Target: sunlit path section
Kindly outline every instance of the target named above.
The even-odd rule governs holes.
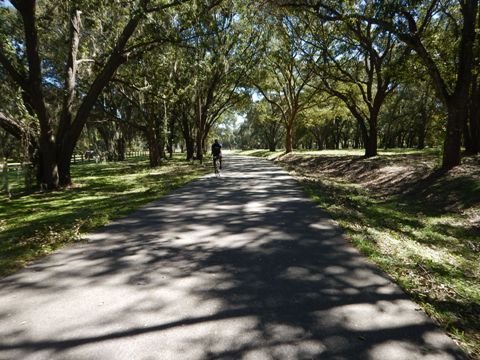
[[[266,160],[229,156],[219,179],[212,174],[190,184],[91,235],[88,242],[58,252],[0,282],[0,359],[347,359],[463,359],[454,342],[441,332],[403,292],[345,241],[337,226],[311,202],[288,174]]]

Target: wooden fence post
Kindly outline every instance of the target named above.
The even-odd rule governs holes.
[[[18,165],[17,168],[17,178],[16,176],[17,187],[20,187],[21,181],[20,182],[22,167],[23,169],[23,163],[20,163],[19,167]]]
[[[27,163],[24,168],[24,173],[25,189],[26,191],[30,191],[31,190],[33,186],[32,187],[33,180],[32,182],[33,165],[28,163]]]
[[[10,196],[10,191],[8,177],[8,164],[6,160],[5,160],[2,171],[3,183],[3,189],[5,193],[9,198]]]

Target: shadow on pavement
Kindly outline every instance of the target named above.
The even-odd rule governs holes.
[[[0,321],[5,324],[0,329],[0,358],[49,358],[242,359],[459,359],[464,357],[451,340],[437,330],[433,323],[382,273],[367,261],[343,239],[338,227],[306,197],[286,173],[264,160],[230,157],[220,179],[208,176],[189,185],[90,236],[89,242],[59,252],[0,282]]]

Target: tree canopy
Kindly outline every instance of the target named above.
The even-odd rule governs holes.
[[[112,160],[122,160],[127,147],[137,145],[149,150],[151,166],[158,166],[177,148],[185,150],[187,158],[202,161],[212,135],[226,135],[229,146],[283,148],[288,152],[298,148],[335,148],[364,147],[366,157],[376,156],[378,147],[410,147],[443,146],[442,167],[448,169],[460,164],[462,151],[476,155],[480,150],[479,21],[478,1],[364,1],[274,0],[263,2],[228,0],[149,0],[95,1],[11,0],[0,4],[0,138],[3,157],[31,162],[36,167],[38,183],[52,189],[70,185],[72,181],[70,170],[72,155],[97,145]],[[232,128],[236,114],[243,114],[245,121],[239,128]]]

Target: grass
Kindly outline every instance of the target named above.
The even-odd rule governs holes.
[[[72,174],[75,184],[70,188],[60,191],[44,193],[39,192],[10,198],[0,195],[0,276],[5,276],[21,268],[31,261],[45,255],[66,244],[81,240],[83,234],[109,222],[113,219],[125,216],[142,205],[159,198],[164,195],[205,173],[205,168],[175,158],[162,167],[150,169],[146,160],[132,159],[126,162],[99,164],[92,163],[72,166]]]
[[[262,157],[270,159],[274,159],[281,155],[283,155],[285,152],[281,150],[275,151],[274,152],[267,150],[261,150],[255,149],[253,150],[244,150],[238,153],[240,155],[252,156],[257,157]]]
[[[333,149],[331,150],[297,150],[293,151],[293,154],[310,155],[333,156],[344,156],[346,155],[361,156],[365,153],[363,149]],[[379,156],[414,155],[428,156],[433,155],[440,155],[440,149],[436,148],[432,148],[420,150],[416,149],[396,149],[378,149]],[[243,150],[238,153],[242,155],[261,157],[273,159],[285,154],[284,150],[271,151],[264,149],[254,149],[250,150]]]
[[[10,168],[8,172],[7,171],[8,186],[10,194],[20,193],[24,191],[25,175],[24,169],[21,169],[20,166],[17,168]],[[3,164],[0,164],[0,194],[6,194],[4,187],[5,183],[5,174],[2,169]]]
[[[451,335],[472,358],[480,360],[480,158],[467,159],[465,164],[447,174],[439,175],[435,170],[439,155],[434,151],[402,151],[394,150],[372,159],[362,159],[348,151],[344,152],[308,153],[298,152],[283,156],[276,154],[275,158],[295,176],[310,196],[338,222],[351,242],[394,279],[435,320]],[[253,155],[273,158],[273,154],[259,152]]]

